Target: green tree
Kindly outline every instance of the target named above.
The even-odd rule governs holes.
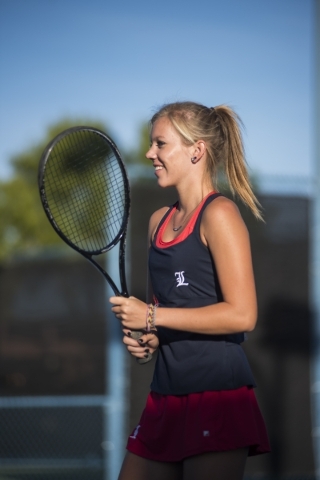
[[[29,252],[42,247],[52,246],[64,248],[64,244],[55,232],[47,220],[40,201],[37,182],[38,164],[45,146],[60,132],[72,126],[83,124],[89,124],[106,132],[106,127],[102,123],[79,120],[64,120],[51,126],[48,130],[45,138],[36,145],[11,159],[13,170],[12,178],[5,182],[0,182],[0,261],[13,254]]]

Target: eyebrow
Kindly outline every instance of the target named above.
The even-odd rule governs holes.
[[[165,139],[165,137],[161,135],[154,137],[153,141],[154,139],[154,141],[157,140],[161,139]],[[150,137],[150,140],[152,140],[152,137]]]

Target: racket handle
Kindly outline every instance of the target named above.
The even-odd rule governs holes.
[[[131,334],[130,337],[135,340],[138,340],[143,336],[144,332],[142,331],[135,330],[131,330]]]
[[[145,364],[152,360],[152,354],[150,353],[148,353],[146,358],[137,358],[137,363],[141,365]]]
[[[137,358],[137,362],[141,365],[147,363],[152,360],[152,355],[151,353],[147,353],[145,358]],[[133,340],[138,340],[143,336],[144,332],[136,330],[132,330],[131,333],[131,338],[135,339]]]

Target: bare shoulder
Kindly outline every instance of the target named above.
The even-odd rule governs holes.
[[[238,218],[242,219],[241,215],[237,206],[233,201],[223,196],[222,196],[213,200],[206,208],[203,214],[203,221],[211,221],[215,219],[220,220],[226,219],[226,220],[234,218]]]
[[[168,210],[169,208],[170,207],[166,206],[155,211],[151,216],[149,222],[148,236],[149,240],[154,236],[156,230],[158,225],[162,218]]]
[[[217,198],[208,205],[204,211],[201,224],[202,236],[208,240],[208,236],[212,235],[217,236],[225,235],[227,233],[237,232],[239,234],[247,234],[247,229],[237,206],[233,201],[223,196]]]

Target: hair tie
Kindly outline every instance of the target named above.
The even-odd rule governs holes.
[[[214,122],[217,122],[215,121],[220,120],[219,114],[218,113],[215,107],[211,107],[209,108],[210,112],[209,115],[215,114],[214,115]]]
[[[209,116],[210,115],[214,114],[217,118],[218,115],[216,110],[215,107],[208,107],[209,112]]]

